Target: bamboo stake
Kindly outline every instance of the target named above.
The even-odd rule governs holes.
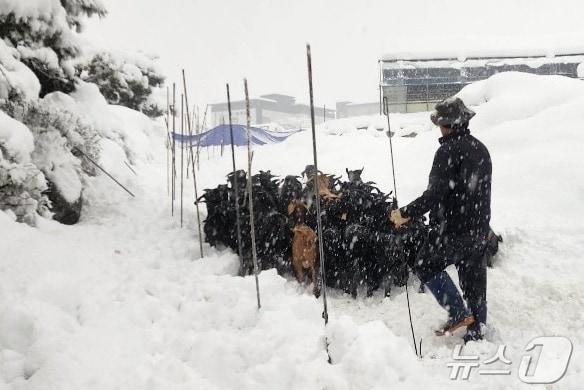
[[[180,154],[181,158],[180,177],[180,223],[181,229],[183,226],[183,204],[184,192],[183,177],[184,155],[184,96],[185,95],[181,94],[181,109],[180,113],[181,117],[181,123],[180,127],[181,133]]]
[[[326,327],[329,318],[328,314],[326,288],[326,280],[325,261],[323,245],[322,224],[318,178],[319,174],[317,156],[317,149],[315,123],[315,118],[313,92],[312,67],[312,61],[310,45],[306,44],[307,57],[307,61],[309,88],[310,103],[311,123],[314,165],[315,169],[314,182],[314,186],[316,198],[316,212],[319,253],[319,265],[320,281],[322,290],[323,304],[323,311],[322,316]],[[329,359],[328,358],[329,363],[333,363],[328,348],[328,341],[325,337],[325,346]]]
[[[174,216],[175,186],[176,188],[176,144],[175,137],[176,125],[175,121],[176,113],[176,85],[177,84],[173,83],[172,118],[172,135],[171,139],[172,143],[172,192],[171,211],[171,215]]]
[[[166,134],[167,136],[165,140],[166,157],[166,168],[167,188],[167,196],[170,195],[170,175],[169,171],[170,167],[170,149],[168,133],[169,133],[169,120],[170,110],[169,88],[168,85],[166,89],[167,95],[167,114],[165,119],[166,125]]]
[[[195,119],[196,121],[195,114],[196,105],[194,104],[193,103],[192,107],[193,110],[191,115],[190,116],[189,121],[190,119],[189,130],[191,139],[190,146],[191,150],[193,147],[193,138],[198,144],[198,138],[196,135],[197,131],[196,130]],[[189,155],[191,160],[192,159],[196,156],[191,152]],[[193,126],[195,126],[195,128],[193,131]],[[190,165],[194,166],[194,163]]]
[[[206,105],[205,111],[203,117],[202,124],[201,122],[198,126],[198,134],[204,133],[203,132],[206,125],[206,119],[209,105]],[[199,162],[200,152],[199,145],[197,145],[196,157],[197,159],[197,169],[199,169]],[[200,113],[198,113],[198,120],[200,120]],[[207,148],[207,152],[208,154],[208,150]],[[198,107],[197,110],[198,112]]]
[[[236,172],[234,140],[232,124],[232,117],[229,84],[226,84],[227,96],[228,109],[229,117],[230,137],[231,143],[232,163],[234,178],[233,184],[234,186],[235,199],[236,221],[237,240],[238,248],[238,252],[240,260],[240,273],[242,276],[245,275],[246,271],[244,268],[241,234],[240,208],[239,205],[239,189],[238,180]]]
[[[206,126],[206,122],[207,118],[208,108],[210,106],[206,105],[204,115],[203,114],[202,128],[203,130]]]
[[[123,185],[114,177],[96,162],[88,156],[80,149],[76,147],[72,148],[77,151],[81,154],[90,162],[94,165],[104,173],[112,180],[133,197],[135,197],[135,195]]]
[[[127,161],[124,161],[124,163],[132,173],[136,176],[137,176],[137,173],[136,172]]]
[[[257,302],[258,310],[261,308],[258,272],[258,266],[256,246],[254,211],[253,205],[252,172],[252,157],[253,153],[251,147],[250,112],[249,97],[248,90],[247,79],[244,79],[244,85],[246,104],[247,128],[248,159],[248,183],[247,181],[249,198],[250,220],[251,230],[252,252],[254,272],[256,287]]]
[[[188,180],[189,178],[189,171],[190,157],[190,153],[187,153],[186,156],[186,164],[185,162],[186,168],[185,179]],[[190,134],[187,134],[188,138],[189,138],[189,142],[193,142],[191,140]],[[187,120],[189,119],[184,119]],[[187,130],[188,132],[188,129]]]
[[[188,181],[189,177],[189,169],[191,154],[187,152],[186,169],[186,178]],[[186,128],[188,132],[189,142],[189,143],[192,148],[192,128],[190,122]],[[186,121],[190,121],[190,115],[186,113]],[[188,113],[189,112],[188,107],[186,107],[186,112]]]
[[[204,255],[203,250],[203,235],[201,227],[200,210],[199,211],[197,180],[196,173],[195,171],[192,147],[192,143],[191,142],[190,152],[191,156],[192,172],[194,189],[195,197],[195,203],[197,220],[199,237],[199,243],[200,253],[201,259]],[[185,99],[185,103],[187,112],[187,116],[191,116],[189,114],[188,95],[186,85],[186,78],[185,73],[183,68],[182,72],[183,80],[183,84]],[[190,120],[188,123],[190,133],[192,132]]]
[[[199,153],[201,140],[199,134],[200,136],[200,117],[199,108],[197,105],[196,110],[196,115],[194,112],[193,114],[196,118],[196,120],[195,125],[196,123],[195,131],[197,135],[198,139],[195,156],[196,160],[197,170],[201,169],[200,168]]]

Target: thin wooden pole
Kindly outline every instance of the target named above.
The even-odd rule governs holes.
[[[172,116],[172,138],[171,136],[172,144],[172,190],[171,215],[174,216],[174,207],[176,183],[176,142],[175,138],[176,126],[175,120],[176,114],[176,85],[177,84],[173,83]]]
[[[200,168],[200,151],[201,145],[200,140],[201,142],[200,133],[201,133],[200,128],[200,111],[198,105],[196,108],[196,126],[195,130],[198,137],[199,143],[198,141],[195,153],[195,154],[197,169],[198,171]]]
[[[180,113],[181,117],[181,133],[180,154],[181,158],[180,177],[180,219],[181,229],[183,226],[183,207],[184,189],[183,178],[184,156],[184,100],[184,96],[185,95],[181,94],[181,109]]]
[[[247,128],[248,163],[248,183],[247,181],[249,198],[250,220],[251,230],[252,252],[254,272],[256,286],[257,304],[259,310],[261,307],[258,272],[259,274],[258,266],[256,246],[254,209],[253,205],[252,172],[252,157],[253,153],[251,147],[250,113],[250,109],[248,89],[247,79],[244,79],[244,85],[246,104]]]
[[[188,181],[189,177],[190,163],[191,154],[187,152],[186,169],[186,178]],[[185,126],[187,131],[188,131],[189,143],[192,148],[192,127],[190,123],[189,122],[188,126]],[[186,106],[186,116],[185,121],[190,121],[189,109]]]
[[[242,276],[245,275],[246,271],[244,268],[241,234],[240,208],[239,205],[239,189],[238,180],[236,172],[235,156],[234,141],[233,129],[232,124],[232,117],[229,84],[226,84],[229,121],[230,135],[233,173],[234,177],[233,182],[235,198],[236,222],[238,252],[240,259],[240,273]]]
[[[200,114],[197,106],[197,124],[198,134],[201,134],[204,130],[204,129],[206,122],[206,118],[208,109],[208,105],[206,105],[205,111],[203,117],[202,123],[198,122],[200,121]],[[196,154],[197,162],[197,169],[200,169],[199,168],[200,147],[198,143],[197,146]],[[207,149],[207,154],[208,152],[208,147]]]
[[[193,138],[198,144],[199,140],[197,136],[196,137],[197,132],[196,127],[196,116],[195,114],[196,106],[194,103],[192,106],[192,110],[193,110],[190,117],[190,122],[189,129],[191,137],[191,141],[190,146],[191,150],[193,147]],[[191,158],[195,158],[195,154],[191,152],[190,154]],[[194,163],[190,165],[194,166]],[[196,149],[196,144],[195,146],[195,151]]]
[[[313,148],[313,155],[315,172],[314,177],[314,186],[316,198],[316,213],[318,237],[319,255],[319,265],[320,281],[322,290],[323,304],[323,311],[322,316],[326,327],[329,319],[328,314],[326,288],[326,276],[324,250],[323,248],[322,219],[320,203],[320,199],[318,178],[319,174],[317,156],[317,149],[315,123],[315,118],[313,92],[312,67],[312,61],[310,45],[306,44],[307,57],[307,61],[309,88],[312,140]],[[325,346],[328,356],[328,362],[332,364],[332,359],[328,348],[329,344],[328,340],[325,335]]]
[[[199,237],[199,243],[200,253],[201,259],[204,255],[203,250],[203,234],[201,226],[200,212],[199,208],[198,197],[197,178],[195,170],[192,147],[192,143],[190,148],[189,148],[191,156],[192,172],[194,189],[195,197],[195,204],[197,220]],[[185,103],[187,112],[187,116],[189,116],[188,94],[186,86],[186,78],[184,69],[182,70],[183,82],[183,86],[185,99]],[[191,124],[188,120],[189,132],[192,133]]]
[[[189,173],[190,157],[190,153],[187,153],[186,156],[186,164],[185,162],[186,168],[185,179],[188,180],[189,178]],[[189,139],[189,143],[191,139],[191,138],[190,134],[186,134],[186,135]],[[185,118],[185,121],[189,119],[187,118]],[[187,130],[188,132],[188,127]]]
[[[94,165],[104,173],[117,184],[129,194],[133,197],[135,197],[135,195],[123,185],[114,177],[96,162],[88,156],[80,149],[76,147],[72,147],[85,157],[88,161]]]
[[[199,162],[198,161],[198,156],[197,158],[196,152],[199,142],[200,141],[198,136],[199,132],[198,128],[199,126],[197,123],[197,105],[193,103],[193,112],[191,115],[191,131],[197,141],[195,147],[195,153],[191,153],[191,158],[194,158],[197,165],[197,169],[199,169],[198,166]],[[196,165],[192,164],[190,164],[194,167]],[[191,150],[192,148],[192,142],[191,144]],[[194,129],[192,128],[194,125]]]
[[[326,326],[328,322],[328,314],[326,290],[326,283],[325,260],[322,235],[322,221],[320,199],[318,179],[319,174],[318,173],[317,148],[316,140],[315,119],[313,92],[312,69],[312,60],[310,46],[311,45],[307,44],[307,61],[309,85],[310,106],[311,118],[311,124],[313,148],[313,155],[315,171],[314,180],[314,184],[316,199],[316,212],[319,252],[319,258],[320,280],[322,290],[323,302],[323,318]]]
[[[206,122],[207,118],[208,108],[210,106],[206,105],[204,115],[203,114],[202,128],[203,130],[206,126]]]
[[[165,137],[166,159],[166,167],[167,189],[167,196],[170,195],[170,171],[169,173],[170,165],[170,147],[168,133],[169,135],[169,125],[170,107],[169,89],[168,85],[166,89],[167,95],[167,103],[166,126],[166,133],[167,137]]]

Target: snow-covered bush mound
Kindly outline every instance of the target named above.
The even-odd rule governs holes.
[[[46,216],[47,201],[40,194],[47,190],[56,219],[72,224],[78,220],[81,212],[83,189],[91,186],[91,193],[85,194],[87,198],[107,200],[114,184],[98,179],[97,186],[90,178],[100,173],[85,156],[97,162],[126,186],[132,186],[135,176],[127,166],[144,163],[152,159],[155,148],[153,139],[159,140],[162,131],[159,125],[143,114],[125,107],[109,105],[94,84],[80,82],[76,91],[70,95],[59,92],[53,92],[38,100],[6,100],[1,104],[0,137],[0,148],[2,169],[0,191],[3,197],[9,197],[10,201],[5,200],[0,207],[16,209],[18,204],[27,204],[26,211],[20,207],[16,212],[18,219],[33,223],[35,210]],[[73,214],[67,217],[61,213]]]
[[[0,111],[0,144],[6,153],[7,158],[12,158],[15,162],[24,163],[30,161],[30,155],[34,149],[34,139],[32,134],[28,128],[21,123],[17,121]]]
[[[495,75],[488,79],[467,86],[458,95],[478,113],[471,121],[470,127],[490,149],[493,161],[493,190],[494,222],[501,225],[553,227],[584,226],[581,216],[583,211],[581,179],[584,175],[584,160],[581,153],[584,142],[584,133],[580,130],[584,119],[584,81],[558,76],[539,76],[523,73],[509,72]]]
[[[99,156],[95,159],[107,172],[111,174],[126,187],[136,190],[136,176],[128,166],[140,166],[152,161],[156,153],[164,153],[162,137],[164,133],[162,126],[142,113],[123,106],[108,104],[96,85],[89,83],[79,82],[76,91],[68,95],[57,92],[48,95],[43,99],[56,108],[68,111],[77,115],[81,122],[98,132],[97,146],[99,150]],[[87,190],[84,194],[86,200],[94,203],[99,202],[118,201],[128,196],[124,191],[101,173],[95,177],[87,178]]]
[[[96,85],[89,83],[79,82],[75,92],[68,95],[58,92],[47,95],[43,100],[57,108],[72,112],[85,124],[96,129],[101,137],[111,140],[121,148],[127,156],[128,162],[133,164],[150,160],[153,155],[151,140],[152,136],[160,136],[162,132],[160,125],[153,121],[145,115],[126,107],[108,104]]]
[[[478,115],[472,121],[473,128],[482,128],[491,127],[505,122],[528,119],[545,111],[568,104],[577,104],[584,96],[584,85],[581,81],[561,76],[540,76],[528,73],[510,72],[505,72],[493,76],[489,79],[476,82],[464,88],[458,95],[467,105],[478,106],[477,111]],[[560,118],[558,122],[566,122]],[[544,116],[550,116],[548,111]]]

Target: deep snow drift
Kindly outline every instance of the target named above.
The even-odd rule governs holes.
[[[493,161],[493,227],[505,237],[495,268],[489,270],[489,327],[486,341],[466,345],[464,353],[480,355],[481,361],[493,356],[499,344],[507,344],[506,356],[513,361],[511,376],[484,376],[473,370],[469,381],[449,381],[452,348],[462,340],[459,334],[439,339],[432,330],[445,316],[431,296],[416,293],[417,283],[412,280],[411,299],[416,336],[423,339],[423,360],[415,358],[411,342],[404,290],[396,289],[388,299],[380,293],[371,298],[354,300],[330,289],[330,321],[326,331],[321,317],[322,304],[307,289],[268,270],[260,275],[263,308],[256,311],[254,277],[237,278],[237,256],[205,246],[205,258],[199,260],[191,182],[185,185],[186,227],[181,230],[177,216],[170,217],[163,138],[150,152],[159,158],[152,163],[138,161],[133,187],[138,198],[130,199],[111,183],[109,197],[96,198],[80,225],[68,227],[43,219],[37,229],[13,222],[9,214],[0,212],[1,257],[0,262],[0,389],[259,389],[292,388],[299,389],[440,388],[451,386],[502,388],[528,387],[517,379],[517,369],[526,344],[535,336],[558,335],[569,337],[575,348],[566,376],[552,388],[579,389],[584,367],[582,319],[584,292],[581,281],[584,244],[582,161],[584,86],[579,80],[508,73],[468,86],[459,95],[478,112],[471,122],[471,131],[489,147]],[[363,178],[377,182],[384,191],[390,191],[389,145],[383,130],[385,118],[375,117],[329,122],[318,133],[320,169],[340,175],[344,170],[365,167]],[[439,132],[431,127],[427,115],[392,115],[392,128],[397,134],[394,145],[400,201],[403,205],[424,190]],[[269,170],[280,175],[299,173],[312,159],[309,132],[296,134],[282,144],[255,147],[254,170]],[[199,188],[209,188],[225,181],[231,163],[228,154],[221,157],[202,151]],[[242,168],[246,162],[246,149],[237,149],[237,165]],[[333,364],[326,363],[325,334]],[[417,137],[400,137],[416,131]]]

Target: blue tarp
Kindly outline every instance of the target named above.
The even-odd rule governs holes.
[[[198,135],[189,136],[185,134],[184,138],[181,134],[174,133],[174,139],[179,142],[196,145],[200,141],[200,146],[204,147],[209,146],[231,145],[230,130],[229,125],[220,125],[216,127]],[[289,132],[275,132],[255,127],[250,127],[252,145],[262,145],[270,143],[278,143],[283,141],[291,135],[296,133],[301,130]],[[233,124],[233,131],[234,145],[239,146],[247,145],[247,127],[243,125]]]

